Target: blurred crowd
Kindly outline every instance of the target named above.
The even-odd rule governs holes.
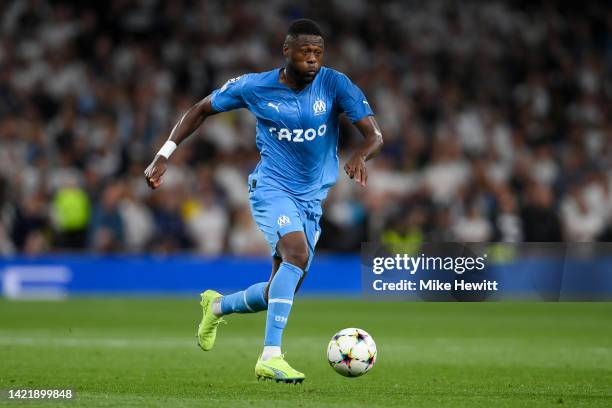
[[[259,159],[254,142],[254,118],[245,110],[213,116],[173,154],[163,187],[153,193],[145,184],[143,172],[183,112],[228,79],[246,72],[264,71],[283,65],[281,48],[289,21],[306,16],[318,20],[325,33],[326,65],[344,72],[365,91],[383,130],[385,145],[381,155],[369,164],[369,186],[363,190],[343,174],[325,202],[320,250],[358,251],[362,240],[395,243],[434,241],[612,241],[612,9],[603,2],[569,2],[561,6],[555,1],[324,1],[211,1],[111,0],[102,3],[31,0],[0,2],[0,255],[35,254],[64,251],[172,253],[182,251],[213,255],[226,253],[252,255],[269,253],[263,237],[250,217],[245,179]],[[346,119],[342,121],[340,153],[341,166],[360,141],[360,136]]]

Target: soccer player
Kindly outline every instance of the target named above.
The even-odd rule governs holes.
[[[283,47],[286,66],[266,72],[246,74],[230,80],[188,110],[174,127],[169,137],[145,172],[148,185],[155,190],[161,185],[168,159],[176,147],[199,127],[206,118],[217,113],[242,108],[250,110],[257,117],[256,144],[262,158],[248,178],[248,190],[252,215],[270,246],[273,266],[270,281],[257,283],[240,292],[224,296],[212,289],[201,293],[203,316],[197,332],[199,346],[206,351],[214,346],[218,324],[223,321],[222,316],[234,313],[251,313],[267,310],[264,347],[254,371],[258,378],[297,383],[304,381],[304,374],[292,368],[281,353],[281,338],[290,314],[294,296],[309,268],[320,233],[319,221],[322,214],[321,204],[336,181],[338,173],[337,149],[339,129],[339,113],[345,113],[364,137],[364,143],[350,158],[343,168],[349,177],[365,188],[368,178],[365,162],[376,155],[382,145],[382,135],[371,108],[362,91],[343,74],[323,66],[324,40],[319,26],[313,20],[301,19],[290,24]]]

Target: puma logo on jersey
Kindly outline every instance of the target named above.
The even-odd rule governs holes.
[[[277,129],[276,127],[269,128],[269,130],[273,136],[277,137],[278,140],[286,140],[292,142],[298,142],[310,141],[314,140],[317,136],[321,137],[325,135],[327,127],[324,123],[316,129],[310,128],[305,130],[303,129],[296,129],[290,130],[286,128]]]
[[[271,107],[277,110],[277,112],[281,112],[279,110],[280,103],[279,103],[275,105],[271,102],[268,102],[268,107]]]

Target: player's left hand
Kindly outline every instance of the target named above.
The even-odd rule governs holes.
[[[367,171],[365,162],[365,158],[359,153],[354,153],[351,157],[347,163],[345,164],[344,169],[347,174],[351,179],[355,179],[355,181],[363,187],[365,187],[367,183]]]

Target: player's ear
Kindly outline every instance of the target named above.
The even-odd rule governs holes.
[[[289,59],[291,48],[291,44],[293,40],[293,38],[289,35],[288,34],[285,38],[285,40],[283,46],[283,54],[286,59]]]

